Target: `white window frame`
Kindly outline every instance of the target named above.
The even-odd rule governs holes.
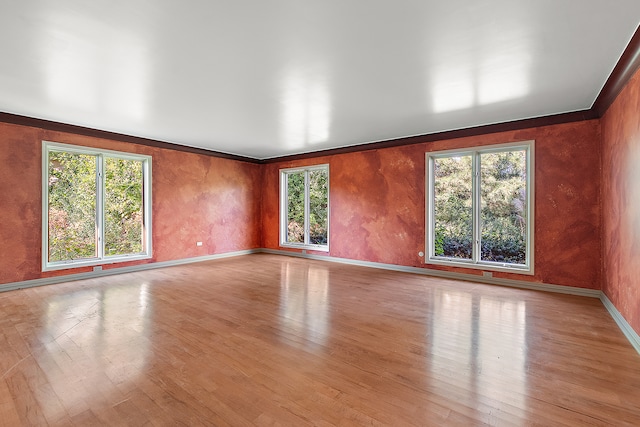
[[[322,164],[305,167],[280,169],[280,246],[283,247],[306,249],[329,252],[330,220],[330,187],[329,164]],[[316,170],[324,170],[327,174],[327,245],[322,245],[308,243],[310,234],[309,223],[310,200],[309,193],[309,172]],[[305,214],[304,239],[304,243],[287,242],[288,222],[288,206],[287,202],[288,198],[288,184],[287,175],[291,173],[298,173],[305,172],[305,194],[304,201],[305,205],[304,210]]]
[[[42,147],[42,271],[49,271],[88,266],[92,266],[138,260],[152,258],[152,195],[151,181],[152,160],[151,156],[80,146],[47,141],[43,141]],[[96,156],[97,160],[96,175],[96,231],[98,240],[97,249],[97,256],[89,259],[69,260],[51,262],[48,260],[49,248],[48,200],[49,164],[49,152],[64,152]],[[143,162],[143,198],[144,234],[143,238],[144,246],[144,251],[140,253],[119,255],[105,255],[104,228],[104,211],[105,189],[103,173],[104,167],[104,156]]]
[[[491,271],[500,271],[530,275],[534,275],[535,186],[535,140],[501,144],[478,147],[431,152],[426,153],[427,172],[426,177],[426,237],[425,264],[432,264],[461,267]],[[480,256],[480,177],[479,171],[481,154],[509,151],[526,150],[526,180],[527,192],[526,257],[525,264],[516,264],[487,261],[481,261]],[[473,170],[473,202],[473,239],[472,258],[468,260],[435,255],[435,241],[434,188],[434,159],[456,156],[469,156],[473,156],[472,160]]]

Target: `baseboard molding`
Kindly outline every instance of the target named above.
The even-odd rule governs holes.
[[[270,254],[290,256],[360,266],[402,272],[418,274],[450,279],[470,281],[474,282],[533,290],[566,294],[596,298],[600,297],[601,291],[597,290],[558,285],[531,282],[461,273],[438,270],[426,268],[413,267],[365,261],[311,254],[269,249],[262,249],[261,252]]]
[[[100,277],[156,269],[206,261],[252,254],[261,252],[261,248],[223,253],[168,261],[158,262],[96,271],[44,278],[8,283],[0,285],[0,292],[54,284]]]
[[[533,283],[530,282],[473,275],[469,274],[449,272],[424,268],[411,267],[341,258],[311,254],[269,249],[263,249],[259,252],[271,254],[290,256],[366,267],[419,274],[438,277],[461,280],[526,289],[588,297],[599,298],[618,326],[622,331],[636,351],[640,354],[640,337],[602,291],[558,285]]]
[[[602,291],[600,298],[601,301],[611,316],[629,341],[640,355],[640,336],[635,331],[605,294]]]
[[[175,260],[152,263],[97,271],[8,283],[0,285],[0,292],[94,278],[125,273],[136,272],[232,257],[260,253],[289,256],[386,270],[418,274],[437,277],[525,289],[590,297],[599,298],[616,323],[635,349],[640,355],[640,337],[629,324],[604,293],[598,290],[571,287],[559,285],[535,283],[510,279],[506,279],[443,271],[439,270],[373,262],[287,251],[261,248]]]

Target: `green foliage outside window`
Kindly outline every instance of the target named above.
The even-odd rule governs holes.
[[[49,157],[49,179],[48,183],[49,193],[48,197],[49,205],[48,214],[49,234],[48,238],[49,248],[49,262],[97,257],[96,245],[97,237],[95,220],[96,198],[96,156],[92,155],[58,152],[50,152]]]
[[[328,217],[328,176],[326,170],[314,170],[309,172],[309,194],[310,204],[309,221],[310,227],[309,234],[309,241],[311,244],[326,245],[328,242]]]
[[[526,172],[526,152],[522,150],[481,154],[481,260],[519,264],[524,264],[526,260],[526,225],[527,221]]]
[[[307,171],[296,171],[286,173],[287,185],[287,243],[304,243],[305,229],[305,177],[308,172],[309,191],[308,195],[309,201],[308,221],[309,237],[309,244],[324,245],[328,244],[328,172],[323,169],[314,169]]]
[[[143,223],[143,171],[142,162],[138,161],[115,158],[105,158],[105,255],[120,255],[138,253],[143,251],[142,243]]]
[[[287,232],[287,242],[296,243],[304,243],[305,208],[305,173],[302,171],[287,174],[288,209]]]
[[[98,218],[96,209],[98,185],[97,166],[99,159],[97,155],[55,151],[49,152],[48,167],[49,176],[48,185],[48,261],[52,262],[94,258],[98,257]],[[134,254],[143,252],[143,162],[139,161],[104,156],[105,192],[104,197],[105,255],[117,255]]]
[[[526,262],[527,215],[526,174],[526,151],[522,150],[480,154],[480,260],[504,263],[522,264]],[[472,156],[463,156],[434,158],[434,206],[435,220],[434,251],[435,255],[461,259],[471,259],[473,244],[473,193]]]
[[[473,238],[472,229],[473,222],[472,199],[472,156],[437,158],[434,163],[435,225],[435,255],[454,258],[471,259]]]

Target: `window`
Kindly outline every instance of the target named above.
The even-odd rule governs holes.
[[[281,191],[280,224],[280,246],[296,247],[328,251],[329,205],[329,168],[327,164],[306,168],[281,170],[281,176],[280,187]]]
[[[43,270],[50,270],[147,258],[151,257],[151,157],[48,142],[43,143]]]
[[[497,145],[475,149],[427,153],[428,176],[427,181],[427,255],[429,263],[461,266],[488,270],[509,271],[533,275],[533,201],[534,141],[522,143]]]

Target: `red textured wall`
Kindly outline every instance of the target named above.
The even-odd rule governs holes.
[[[323,163],[330,163],[330,256],[367,261],[480,274],[478,270],[454,268],[422,264],[418,251],[425,251],[425,152],[535,139],[536,155],[535,276],[501,273],[493,273],[499,277],[600,290],[601,253],[600,249],[600,143],[599,120],[588,121],[399,147],[330,156],[316,159],[269,164],[265,167],[263,203],[263,246],[278,250],[278,172],[280,168]]]
[[[426,150],[438,150],[531,139],[536,139],[536,231],[535,276],[495,273],[499,277],[597,289],[600,285],[600,222],[598,169],[600,162],[598,120],[393,148],[330,156],[301,161],[259,165],[199,155],[0,123],[0,284],[90,270],[86,268],[41,273],[41,140],[47,140],[153,155],[153,217],[154,261],[166,261],[261,247],[278,249],[278,170],[282,167],[329,163],[331,200],[330,256],[409,266],[424,266],[417,252],[424,250],[424,156]],[[425,265],[429,267],[479,274],[477,270]],[[203,247],[196,247],[195,241],[204,241]]]
[[[636,332],[640,334],[640,71],[630,81],[606,113],[602,119],[603,163],[602,183],[603,215],[603,291],[621,313]]]
[[[153,259],[134,263],[167,261],[255,248],[260,247],[261,165],[195,154],[57,132],[46,131],[34,128],[0,123],[0,284],[51,276],[90,271],[89,267],[41,273],[42,212],[41,185],[42,140],[51,141],[152,155],[153,239]],[[105,265],[104,269],[129,265],[133,263],[120,263],[111,265]],[[203,247],[197,247],[195,241],[203,241]]]

